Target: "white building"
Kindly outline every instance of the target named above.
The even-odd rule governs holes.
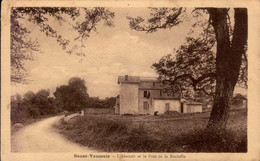
[[[120,88],[119,97],[118,95],[115,107],[115,114],[152,114],[152,116],[155,112],[158,114],[162,114],[167,111],[176,111],[182,113],[198,112],[202,112],[202,104],[198,104],[182,103],[179,98],[181,96],[177,93],[173,95],[169,95],[163,92],[164,87],[162,82],[155,77],[148,77],[130,76],[127,75],[123,76],[119,76],[118,81],[119,86],[120,84]]]

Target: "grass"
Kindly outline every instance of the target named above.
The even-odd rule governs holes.
[[[228,130],[220,133],[209,133],[204,131],[208,119],[209,113],[191,114],[187,114],[173,118],[158,116],[152,116],[148,115],[140,116],[131,115],[123,116],[109,114],[95,115],[88,115],[84,117],[79,117],[69,122],[62,121],[55,126],[59,131],[62,134],[70,140],[101,151],[112,152],[247,152],[247,113],[244,109],[239,111],[232,111],[228,124]]]

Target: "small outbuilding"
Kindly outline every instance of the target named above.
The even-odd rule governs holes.
[[[170,111],[174,111],[181,112],[180,106],[181,108],[181,104],[179,100],[180,99],[164,98],[154,98],[153,101],[153,106],[154,108],[152,112],[156,112],[158,114],[164,114],[166,112]]]
[[[231,109],[235,109],[246,108],[247,106],[247,98],[241,94],[237,94],[233,97],[232,102]]]
[[[158,114],[162,114],[169,111],[175,111],[181,113],[191,113],[202,112],[202,105],[204,104],[197,102],[191,101],[187,101],[183,99],[179,100],[180,99],[164,98],[154,98],[153,101],[153,111],[157,113]]]

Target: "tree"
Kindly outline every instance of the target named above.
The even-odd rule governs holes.
[[[102,7],[88,8],[62,7],[12,7],[11,10],[11,83],[23,83],[29,80],[25,79],[28,75],[24,66],[24,61],[33,59],[32,52],[39,52],[40,44],[36,41],[31,39],[30,35],[30,31],[22,24],[21,20],[25,20],[28,22],[35,24],[39,27],[39,31],[44,33],[47,37],[51,37],[56,39],[60,46],[65,50],[68,45],[70,41],[65,39],[59,32],[54,30],[52,26],[48,23],[51,18],[55,18],[56,22],[63,22],[67,25],[72,24],[68,22],[76,22],[72,26],[73,29],[78,32],[78,36],[74,40],[80,40],[80,46],[75,46],[73,49],[75,50],[79,48],[82,50],[75,54],[79,54],[84,55],[82,49],[86,40],[90,35],[91,32],[96,31],[96,26],[99,22],[104,21],[106,26],[112,26],[113,24],[112,18],[114,17],[114,13]],[[72,49],[67,50],[68,53],[76,53]],[[65,19],[69,17],[69,20]]]
[[[26,92],[23,97],[23,98],[18,94],[11,96],[11,118],[12,124],[15,123],[21,123],[25,122],[30,118],[37,118],[44,115],[55,114],[61,110],[56,107],[55,100],[53,97],[49,97],[50,93],[50,91],[45,89],[41,89],[35,94],[34,92],[30,91]]]
[[[214,95],[215,87],[216,83],[215,79],[215,75],[216,65],[215,66],[216,58],[216,53],[214,52],[215,46],[215,39],[213,35],[207,35],[207,38],[205,37],[194,38],[190,37],[186,37],[186,43],[182,44],[178,50],[176,50],[171,54],[162,57],[158,63],[154,63],[152,67],[154,68],[159,75],[160,79],[164,81],[165,87],[167,93],[181,93],[182,98],[198,101],[208,102],[212,100]],[[246,57],[243,56],[238,83],[239,86],[245,88],[247,87],[247,64]],[[192,81],[192,77],[196,79],[204,75],[210,76],[202,81]]]
[[[50,92],[49,90],[41,89],[43,90],[39,90],[35,95],[36,97],[35,104],[39,110],[40,115],[44,115],[53,113],[54,110],[52,109],[53,107],[49,99]]]
[[[160,79],[164,81],[167,93],[181,93],[181,97],[187,99],[191,99],[196,101],[209,100],[211,99],[214,93],[215,81],[215,60],[216,56],[212,49],[215,43],[215,41],[211,38],[207,38],[207,42],[202,38],[194,38],[188,37],[185,44],[181,45],[179,49],[173,52],[177,55],[169,54],[161,58],[158,63],[154,63],[152,67],[154,68],[159,75]],[[201,81],[195,81],[192,79],[199,79],[200,77]],[[207,79],[203,79],[206,75]]]
[[[79,110],[85,107],[89,96],[87,92],[87,87],[86,87],[84,79],[74,77],[70,79],[68,85],[63,85],[59,87],[57,87],[55,93],[54,92],[55,100],[56,98],[58,103],[62,108],[64,110],[72,111],[74,112]]]
[[[60,107],[57,101],[54,97],[48,97],[48,99],[50,106],[50,111],[48,111],[52,114],[55,114],[61,112],[62,112],[62,110],[61,105]]]
[[[101,99],[98,97],[89,97],[87,103],[87,108],[110,108],[114,107],[114,106],[116,102],[116,98],[114,97],[108,97],[110,98],[106,97],[105,99]]]
[[[30,91],[29,91],[25,93],[23,97],[23,104],[25,108],[27,116],[27,118],[37,118],[40,114],[39,109],[36,104],[36,96],[34,92]]]
[[[229,117],[229,112],[235,86],[238,81],[240,71],[242,62],[242,56],[245,55],[247,43],[247,35],[248,25],[247,8],[234,8],[234,27],[231,31],[228,11],[230,10],[227,8],[198,8],[194,10],[202,10],[209,14],[209,19],[208,24],[213,26],[216,42],[216,72],[215,70],[216,88],[214,94],[214,98],[212,111],[208,122],[207,129],[210,130],[222,130],[226,128],[227,121]],[[187,11],[182,8],[152,8],[151,11],[151,19],[150,17],[146,23],[142,17],[133,18],[129,17],[130,21],[130,27],[135,30],[140,31],[144,31],[150,33],[157,31],[159,29],[164,29],[171,28],[177,25],[181,22],[180,15]],[[205,79],[210,76],[204,75],[198,78],[194,78],[190,75],[182,77],[189,77],[189,80],[195,83]]]
[[[17,94],[13,96],[11,96],[11,122],[12,124],[19,123],[23,122],[27,117],[26,110],[23,104],[21,95]]]
[[[115,106],[116,101],[116,97],[110,97],[108,98],[109,97],[105,98],[105,103],[107,108],[110,108]]]

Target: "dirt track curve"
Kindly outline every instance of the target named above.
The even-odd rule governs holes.
[[[74,143],[67,140],[59,134],[53,129],[52,125],[56,122],[62,117],[60,116],[56,116],[54,117],[48,118],[24,127],[15,133],[13,134],[12,139],[11,145],[12,149],[12,152],[32,152],[30,153],[39,152],[87,152],[85,153],[93,152],[97,152],[95,151],[90,149],[79,145],[79,144]]]

